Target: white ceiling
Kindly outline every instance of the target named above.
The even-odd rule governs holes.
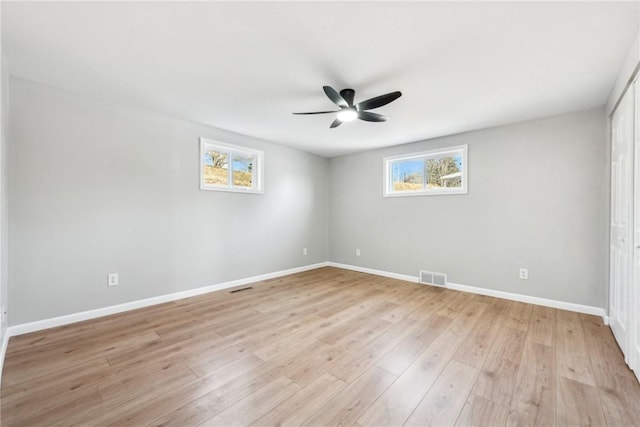
[[[2,47],[13,75],[124,104],[147,108],[329,157],[368,149],[405,143],[454,133],[596,107],[604,104],[639,27],[639,2],[495,2],[347,2],[210,2],[14,3],[2,1]],[[295,116],[291,112],[329,110],[334,106],[322,92],[322,85],[356,89],[356,101],[397,90],[404,92],[400,99],[375,111],[391,117],[386,123],[352,122],[329,130],[333,115]]]

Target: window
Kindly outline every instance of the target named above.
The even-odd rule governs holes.
[[[406,196],[452,194],[462,194],[467,193],[467,146],[463,145],[405,155],[388,157],[384,157],[384,196]]]
[[[263,171],[264,153],[261,151],[233,145],[221,143],[203,138],[200,140],[201,174],[201,189],[208,190],[255,193],[263,193]]]

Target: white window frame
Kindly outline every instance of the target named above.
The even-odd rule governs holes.
[[[247,193],[260,194],[264,194],[264,151],[220,142],[201,137],[200,140],[200,190]],[[229,176],[227,185],[221,185],[205,184],[204,179],[204,173],[205,167],[204,156],[205,152],[210,150],[227,153],[228,157],[228,170]],[[255,163],[252,168],[252,188],[238,187],[233,187],[232,166],[232,159],[234,154],[253,157],[256,159]]]
[[[425,151],[400,155],[383,157],[383,180],[383,197],[389,197],[425,196],[438,195],[468,194],[468,145],[457,146],[447,147]],[[401,160],[426,159],[444,157],[448,155],[462,156],[461,187],[456,187],[432,189],[427,189],[420,191],[407,191],[399,192],[392,191],[391,163]]]

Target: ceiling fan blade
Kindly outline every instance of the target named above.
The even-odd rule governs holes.
[[[353,106],[354,97],[356,92],[352,89],[347,88],[340,91],[340,94],[344,100],[348,103],[349,107]]]
[[[332,123],[330,126],[330,128],[334,128],[337,127],[343,123],[342,121],[336,118]]]
[[[336,113],[340,111],[341,110],[336,110],[338,111],[329,111],[311,112],[299,112],[293,113],[291,114],[298,115],[308,115],[319,114]]]
[[[364,111],[359,111],[358,114],[358,118],[365,121],[374,122],[383,122],[385,121],[389,118],[385,116],[377,113],[375,113]]]
[[[336,91],[332,87],[328,86],[323,86],[323,89],[325,93],[332,102],[341,107],[349,107],[349,105],[345,99]]]
[[[402,95],[400,91],[394,92],[375,97],[361,102],[356,105],[357,109],[361,111],[366,110],[377,108],[385,105],[397,99]]]

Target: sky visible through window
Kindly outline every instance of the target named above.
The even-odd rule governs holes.
[[[402,160],[393,163],[393,172],[396,179],[402,179],[409,176],[414,175],[418,175],[422,176],[424,174],[425,162],[424,157],[419,159]],[[462,156],[446,156],[454,159],[455,163],[459,170],[463,169],[462,168]]]
[[[434,150],[383,158],[386,170],[385,177],[384,196],[419,195],[458,193],[466,194],[466,166],[467,146],[460,146]]]
[[[249,157],[239,157],[233,156],[233,170],[237,171],[250,172],[250,164],[252,163],[253,159]],[[210,153],[206,152],[204,155],[204,162],[206,165],[213,166],[214,164],[212,157]],[[227,169],[228,166],[226,162],[221,168]]]

